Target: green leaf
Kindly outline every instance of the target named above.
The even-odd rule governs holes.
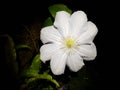
[[[49,17],[44,21],[43,26],[43,27],[48,26],[54,25],[53,24],[51,17]]]
[[[53,83],[58,87],[60,87],[59,83],[54,79],[53,79],[51,75],[44,73],[42,74],[35,75],[31,78],[30,78],[26,81],[27,83],[28,84],[34,81],[34,80],[43,79],[47,80]]]
[[[24,75],[28,78],[24,81],[28,84],[35,81],[36,80],[42,80],[40,79],[50,81],[52,83],[54,83],[58,88],[60,86],[58,82],[54,79],[52,77],[49,73],[49,70],[44,71],[44,73],[43,74],[39,74],[40,68],[41,70],[42,64],[40,58],[40,54],[38,53],[34,58],[31,65],[29,69],[24,71],[23,74]]]
[[[72,12],[66,5],[62,4],[56,4],[54,5],[53,5],[48,8],[51,15],[55,18],[56,14],[56,12],[61,11],[65,11],[71,14]]]
[[[60,87],[59,83],[54,79],[53,80],[52,76],[45,72],[46,73],[44,73],[41,75],[43,79],[46,79],[50,81],[56,85],[58,87]]]
[[[44,88],[41,90],[53,90],[55,89],[51,86],[46,87],[48,88]]]
[[[18,62],[16,60],[17,56],[14,42],[11,36],[10,36],[6,34],[4,35],[0,35],[0,42],[2,42],[4,43],[1,43],[2,49],[1,47],[0,53],[4,55],[0,55],[1,59],[1,61],[4,60],[3,62],[5,62],[3,66],[5,66],[6,68],[7,69],[12,72],[11,73],[15,78],[18,72],[18,68],[19,70],[18,66]],[[4,67],[2,68],[6,69]]]
[[[37,76],[41,67],[40,54],[37,54],[34,58],[31,65],[29,69],[24,71],[23,74],[28,77],[35,76]]]
[[[41,63],[40,58],[40,54],[38,53],[34,58],[31,66],[30,67],[30,68],[35,70],[35,71],[39,72],[40,67]]]
[[[53,85],[50,81],[43,79],[34,80],[34,78],[30,79],[32,80],[28,85],[27,83],[28,89],[26,90],[59,90],[55,88],[57,87]]]
[[[16,48],[16,50],[23,49],[27,49],[31,51],[32,51],[32,48],[31,47],[27,45],[24,45],[20,44],[22,45],[17,45]]]

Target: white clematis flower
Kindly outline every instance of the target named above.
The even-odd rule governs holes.
[[[94,60],[97,54],[96,48],[93,42],[93,40],[96,35],[98,31],[98,30],[95,24],[90,21],[87,21],[87,17],[85,13],[82,11],[77,11],[75,12],[71,15],[68,13],[64,11],[60,11],[56,13],[55,21],[53,26],[49,26],[42,28],[40,36],[40,38],[44,45],[40,48],[41,58],[42,61],[45,62],[49,60],[51,60],[50,63],[51,70],[55,75],[59,75],[64,73],[65,68],[66,64],[72,71],[76,72],[81,69],[84,64],[83,60]]]

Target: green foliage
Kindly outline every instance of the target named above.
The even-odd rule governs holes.
[[[31,65],[28,69],[24,71],[24,75],[28,77],[37,76],[39,72],[40,67],[41,67],[40,54],[37,54],[34,58]]]
[[[46,80],[41,79],[39,80],[34,80],[33,82],[29,83],[28,87],[29,85],[28,90],[57,90],[59,89],[55,89],[55,88],[50,82]]]
[[[45,20],[42,27],[54,25],[53,24],[52,18],[53,16],[53,18],[55,18],[56,12],[61,11],[65,11],[71,14],[72,12],[66,5],[62,4],[55,4],[53,5],[48,7],[50,14],[52,15],[52,17],[49,17]]]
[[[43,80],[48,81],[52,83],[58,87],[59,87],[59,85],[57,81],[53,79],[51,75],[49,74],[49,70],[44,71],[42,74],[39,74],[40,71],[42,67],[42,64],[40,58],[40,54],[38,53],[33,59],[31,66],[26,70],[23,72],[23,77],[24,75],[26,77],[25,81],[28,85],[33,82],[40,80]],[[49,87],[49,84],[48,85]]]
[[[49,17],[44,21],[43,26],[43,27],[48,26],[54,25],[53,24],[51,17]]]
[[[5,35],[1,35],[0,38],[0,42],[3,42],[2,45],[3,46],[1,50],[0,49],[0,53],[4,54],[1,56],[1,60],[2,58],[1,62],[3,60],[4,63],[5,61],[5,65],[8,65],[4,67],[8,67],[8,70],[11,70],[11,74],[15,77],[17,75],[18,71],[19,67],[18,69],[18,64],[16,60],[17,56],[14,42],[11,36],[10,36],[6,34]]]
[[[22,45],[17,45],[16,48],[16,50],[23,49],[27,49],[31,51],[32,51],[32,48],[31,47],[27,45],[24,45],[20,44]]]
[[[42,80],[40,79],[45,80],[46,80],[51,82],[57,86],[58,88],[59,86],[59,85],[57,81],[53,79],[51,75],[47,73],[42,73],[44,74],[35,74],[25,82],[28,84],[36,80]]]
[[[1,35],[0,38],[4,40],[5,44],[4,46],[5,48],[5,52],[6,50],[9,51],[5,53],[9,56],[10,59],[15,60],[16,60],[16,51],[14,46],[14,42],[12,38],[8,35]]]
[[[51,15],[55,18],[56,14],[56,12],[61,11],[65,11],[71,14],[72,12],[66,5],[62,4],[55,4],[53,5],[48,8]]]

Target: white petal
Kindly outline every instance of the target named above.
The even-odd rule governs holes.
[[[53,26],[49,26],[44,28],[41,30],[40,38],[43,43],[54,42],[59,42],[59,41],[61,37],[61,36],[57,29],[56,30]]]
[[[70,14],[64,11],[60,11],[56,13],[55,21],[54,24],[57,29],[58,27],[59,32],[64,36],[66,36],[68,33],[69,28],[69,24]]]
[[[86,32],[85,32],[81,35],[80,33],[80,36],[78,38],[78,40],[80,43],[81,44],[92,42],[98,31],[98,30],[95,24],[89,21],[88,23],[87,21],[85,28],[84,26],[84,30],[86,27]]]
[[[76,72],[81,69],[83,65],[84,65],[83,60],[77,52],[73,53],[70,53],[67,60],[67,64],[70,69],[71,70],[75,72]]]
[[[74,12],[71,16],[71,23],[72,33],[73,31],[75,35],[76,34],[79,32],[80,33],[85,32],[83,31],[85,30],[81,29],[86,22],[87,22],[87,18],[86,14],[82,11],[78,11]]]
[[[58,75],[60,75],[64,73],[65,68],[66,64],[67,54],[61,50],[58,50],[54,55],[54,57],[53,55],[50,63],[51,69],[53,73],[53,74]]]
[[[91,45],[80,45],[79,49],[79,53],[81,56],[82,57],[84,58],[82,59],[89,60],[94,60],[97,55],[97,51],[95,46],[94,43],[91,43]]]
[[[55,44],[47,44],[43,45],[40,49],[40,58],[44,63],[49,60],[51,59],[52,55],[54,55],[58,49],[59,47]]]

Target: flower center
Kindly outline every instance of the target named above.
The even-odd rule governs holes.
[[[68,39],[67,41],[66,39],[66,46],[69,48],[73,47],[74,43],[75,43],[72,39]]]

